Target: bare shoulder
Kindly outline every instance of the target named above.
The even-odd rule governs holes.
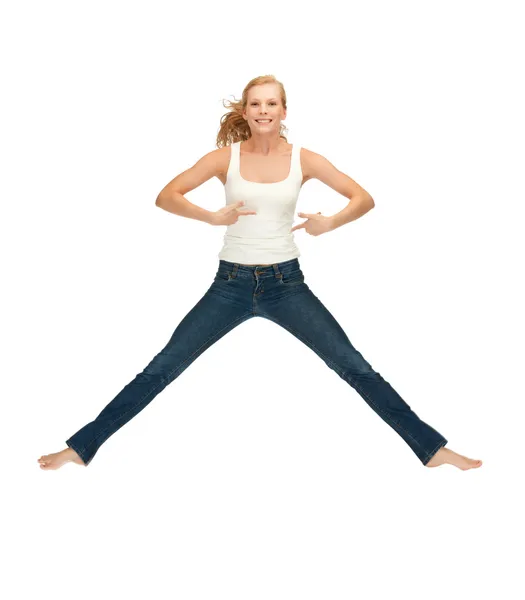
[[[303,146],[302,146],[300,150],[300,157],[301,167],[303,174],[303,184],[307,181],[311,179],[315,178],[315,165],[317,157],[320,157],[320,155]]]
[[[330,164],[323,155],[301,146],[301,168],[303,172],[303,183],[311,179],[320,179],[322,182],[322,177],[318,176],[323,173],[323,168],[326,168]]]
[[[224,164],[227,153],[229,161],[229,148],[221,148],[210,151],[197,160],[193,166],[180,173],[167,184],[158,195],[168,195],[173,192],[177,192],[184,195],[193,190],[215,176],[223,181]]]
[[[356,195],[365,196],[372,199],[371,195],[360,185],[347,174],[340,170],[326,158],[320,154],[305,148],[301,148],[301,167],[303,171],[304,181],[311,179],[317,179],[344,196],[351,198]]]

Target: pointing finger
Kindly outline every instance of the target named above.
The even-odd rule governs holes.
[[[298,212],[298,216],[299,216],[302,218],[316,218],[316,216],[321,214],[321,212],[315,213],[317,214],[312,214],[308,213]]]

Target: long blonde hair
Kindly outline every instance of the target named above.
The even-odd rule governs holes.
[[[241,100],[235,101],[223,100],[223,106],[231,108],[231,110],[223,115],[220,121],[221,125],[217,135],[216,144],[218,148],[240,141],[245,141],[251,137],[251,132],[247,121],[243,118],[242,114],[247,104],[248,98],[248,91],[254,86],[269,83],[276,83],[280,89],[281,102],[285,110],[287,107],[286,94],[283,84],[272,75],[264,75],[252,79],[246,86],[243,91]],[[287,138],[283,135],[283,131],[287,131],[287,129],[281,122],[280,131],[280,137],[287,141]],[[226,106],[225,102],[229,103]]]

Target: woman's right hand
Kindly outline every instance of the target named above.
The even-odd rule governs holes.
[[[243,200],[235,203],[227,205],[217,211],[213,212],[210,224],[215,225],[230,225],[236,223],[240,215],[241,216],[258,214],[254,211],[241,211],[237,208],[245,204]]]

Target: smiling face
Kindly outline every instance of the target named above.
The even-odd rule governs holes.
[[[247,121],[252,134],[264,135],[270,133],[280,132],[281,121],[286,118],[286,111],[283,107],[280,95],[280,89],[278,85],[273,83],[265,84],[254,86],[248,90],[248,100],[247,105],[243,112],[243,116]]]

